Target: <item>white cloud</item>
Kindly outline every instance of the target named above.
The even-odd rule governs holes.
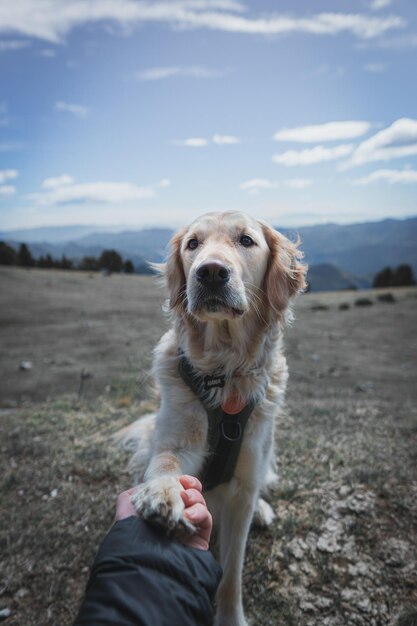
[[[369,63],[363,66],[364,71],[365,71],[376,74],[385,72],[387,68],[387,65],[382,63]]]
[[[76,183],[73,178],[65,174],[59,177],[53,178],[49,178],[43,181],[42,186],[45,191],[30,194],[29,198],[39,206],[47,206],[81,202],[104,203],[119,203],[147,198],[151,198],[155,196],[155,190],[152,186],[145,187],[141,187],[133,183],[125,182],[105,182],[101,181],[88,183]]]
[[[42,49],[39,54],[43,57],[46,58],[52,58],[56,57],[56,53],[55,50],[51,49]]]
[[[7,185],[3,185],[5,186],[0,186],[0,196],[8,196],[12,195],[16,192],[16,188],[13,186]]]
[[[279,186],[278,182],[271,181],[267,179],[263,179],[257,178],[259,179],[251,179],[244,182],[240,184],[240,189],[246,191],[251,194],[256,194],[260,192],[258,191],[264,190],[268,190],[277,188]]]
[[[203,137],[194,137],[183,140],[174,140],[172,143],[175,145],[195,148],[199,148],[206,147],[210,145],[210,140]],[[240,138],[235,136],[230,135],[226,135],[214,134],[212,138],[212,142],[216,145],[232,145],[240,143]]]
[[[62,101],[57,101],[55,104],[55,109],[59,111],[66,112],[70,113],[77,117],[82,118],[86,117],[89,112],[89,108],[78,104],[73,104]]]
[[[393,15],[382,17],[370,16],[362,14],[330,13],[321,13],[307,17],[294,17],[274,13],[260,17],[249,17],[242,14],[246,7],[240,3],[223,0],[177,0],[170,2],[156,1],[152,2],[125,0],[80,0],[76,1],[44,0],[38,3],[34,13],[33,0],[2,0],[0,7],[0,32],[17,33],[56,43],[61,42],[71,30],[84,24],[105,22],[111,26],[115,24],[127,28],[146,22],[159,22],[166,23],[172,27],[199,28],[238,33],[265,35],[300,32],[315,35],[333,35],[341,33],[348,33],[360,39],[370,39],[381,35],[393,29],[404,27],[406,23],[403,18]]]
[[[289,150],[283,153],[277,154],[271,158],[274,162],[288,167],[308,165],[312,165],[322,162],[330,161],[342,158],[349,155],[354,150],[354,146],[351,144],[343,144],[331,148],[327,148],[321,145],[315,147],[310,149],[299,150]]]
[[[1,41],[0,42],[0,52],[14,51],[19,50],[26,48],[30,46],[30,42],[26,40],[3,40]]]
[[[366,185],[380,181],[384,181],[390,184],[396,184],[400,183],[405,184],[417,184],[417,171],[412,169],[398,170],[381,169],[373,172],[366,176],[353,181],[353,185]]]
[[[341,77],[345,75],[345,69],[342,65],[334,66],[330,66],[327,64],[321,64],[311,72],[312,77],[321,76],[325,76],[331,79],[336,79]]]
[[[171,180],[167,178],[165,178],[160,181],[159,182],[157,186],[161,188],[166,188],[171,186]]]
[[[19,174],[17,170],[13,169],[9,169],[7,170],[0,170],[0,184],[1,184],[9,180],[17,178]]]
[[[382,130],[363,142],[357,147],[348,161],[340,166],[341,171],[342,170],[376,161],[387,161],[393,159],[411,156],[417,154],[417,120],[406,118],[397,119],[391,126]]]
[[[63,186],[73,184],[74,180],[70,175],[64,174],[58,177],[53,177],[45,179],[42,184],[42,187],[46,189],[52,189]]]
[[[292,179],[288,179],[283,183],[287,186],[293,189],[304,189],[311,186],[314,182],[310,179],[299,178],[296,178]]]
[[[212,139],[214,144],[221,145],[229,145],[241,143],[239,138],[235,136],[225,135],[214,134]]]
[[[363,121],[342,121],[340,122],[330,122],[317,125],[313,125],[282,129],[273,135],[273,139],[277,141],[291,141],[303,143],[311,143],[350,139],[366,134],[371,126],[369,122]]]
[[[145,69],[140,71],[135,74],[135,78],[142,81],[154,81],[166,79],[174,77],[210,78],[217,78],[225,75],[225,72],[211,69],[200,66],[169,66],[165,67],[157,67]]]
[[[378,48],[392,50],[400,50],[417,47],[417,34],[411,32],[401,35],[403,36],[389,37],[384,37],[379,39],[364,41],[355,44],[355,48],[360,49]]]
[[[260,179],[251,179],[242,183],[239,188],[251,194],[256,194],[263,190],[268,190],[275,189],[281,186],[287,187],[291,189],[303,189],[312,185],[313,181],[310,179],[298,178],[288,179],[281,182],[264,179],[258,178]]]
[[[387,7],[391,4],[392,0],[372,0],[370,5],[371,9],[375,11],[378,10],[383,9]]]
[[[207,139],[199,137],[192,137],[194,138],[190,138],[183,140],[177,140],[173,141],[174,145],[178,145],[188,147],[197,148],[206,147],[209,145],[209,141]]]

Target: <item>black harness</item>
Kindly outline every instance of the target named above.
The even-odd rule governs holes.
[[[198,397],[206,410],[208,418],[208,449],[209,453],[200,476],[204,490],[209,490],[223,483],[229,482],[233,475],[240,451],[246,424],[256,404],[255,400],[250,401],[239,413],[235,414],[226,413],[221,406],[213,407],[208,404],[211,389],[225,387],[225,375],[202,376],[197,373],[189,361],[183,354],[179,356],[179,372],[183,380],[187,385]]]

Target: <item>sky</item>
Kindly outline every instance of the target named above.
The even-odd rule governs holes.
[[[137,0],[0,0],[0,230],[81,224],[115,228],[178,225],[209,211],[240,210],[280,226],[298,226],[327,222],[350,223],[417,215],[417,0],[181,0],[144,2]]]

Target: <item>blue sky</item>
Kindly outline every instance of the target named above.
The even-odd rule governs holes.
[[[134,0],[1,0],[0,13],[0,229],[53,225],[92,224],[117,227],[159,225],[176,225],[207,211],[238,209],[285,227],[332,221],[346,223],[417,214],[417,6],[414,0],[289,0],[280,1],[190,0],[141,2]]]

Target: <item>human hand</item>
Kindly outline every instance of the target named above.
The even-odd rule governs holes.
[[[181,475],[179,480],[184,490],[180,493],[185,507],[184,514],[197,529],[197,533],[188,537],[184,541],[185,545],[207,551],[212,529],[212,517],[208,510],[204,499],[201,492],[203,487],[197,478],[187,475]],[[131,516],[138,516],[138,515],[131,501],[131,497],[135,491],[135,487],[123,492],[117,497],[115,521],[121,520]]]
[[[134,492],[136,488],[134,487],[125,491],[118,495],[116,505],[115,522],[133,516],[139,516],[135,509],[131,501],[131,497]]]
[[[184,516],[188,518],[197,528],[197,533],[189,537],[185,541],[185,545],[204,550],[208,550],[212,527],[212,517],[208,509],[202,493],[202,487],[201,483],[197,478],[187,475],[183,475],[178,478],[185,490],[181,494],[185,507]]]

